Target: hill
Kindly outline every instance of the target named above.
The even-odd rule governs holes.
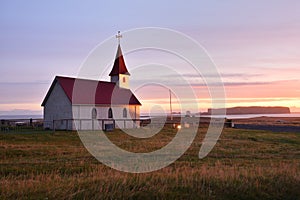
[[[256,106],[252,106],[250,107],[238,107],[228,108],[226,109],[226,113],[230,115],[239,114],[288,114],[290,113],[290,109],[287,107],[275,106],[277,107],[266,107]],[[213,110],[215,111],[222,110],[220,109],[208,109],[208,114],[211,114]]]

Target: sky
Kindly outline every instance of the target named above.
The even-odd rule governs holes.
[[[144,27],[160,27],[176,30],[192,38],[203,46],[217,67],[220,73],[225,87],[227,107],[240,106],[289,106],[293,112],[300,112],[300,83],[299,79],[300,71],[300,1],[294,0],[262,0],[244,1],[234,0],[220,1],[216,0],[208,1],[160,1],[156,0],[148,1],[75,1],[46,1],[30,0],[26,1],[8,0],[0,0],[0,114],[42,114],[41,104],[55,76],[59,75],[76,77],[82,64],[92,49],[100,43],[116,34],[118,30],[124,31]],[[135,92],[143,104],[142,110],[147,110],[151,105],[158,104],[168,110],[168,94],[160,88],[146,87]],[[162,59],[164,56],[149,52],[138,52],[125,57],[128,70],[131,71],[137,65],[145,61],[146,57]],[[203,83],[193,85],[202,112],[211,106],[211,99]],[[153,69],[153,73],[159,80],[161,75]],[[112,59],[115,54],[117,48],[111,48]],[[187,76],[192,80],[193,74],[187,72]],[[179,61],[169,66],[178,67]]]

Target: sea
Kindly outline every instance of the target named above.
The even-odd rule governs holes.
[[[220,118],[235,119],[245,119],[261,117],[268,117],[285,118],[300,118],[300,113],[291,113],[289,114],[252,114],[230,115],[199,115],[202,117]]]
[[[202,115],[196,114],[198,115],[193,115],[191,116],[200,117],[217,118],[236,119],[244,119],[262,117],[268,117],[287,118],[300,118],[300,113],[290,113],[288,114],[243,114],[237,115],[239,114],[231,115],[208,115],[200,114]],[[155,117],[166,116],[166,113],[162,114],[157,113],[153,114],[151,114],[151,116],[142,113],[141,115],[141,119],[145,119]],[[175,117],[185,116],[186,115],[174,114],[172,115]]]

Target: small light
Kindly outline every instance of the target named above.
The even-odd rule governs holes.
[[[178,124],[177,129],[181,129],[181,125],[179,125]]]

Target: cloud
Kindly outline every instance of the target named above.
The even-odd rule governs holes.
[[[233,73],[221,73],[220,76],[216,74],[209,74],[204,77],[199,76],[199,74],[185,73],[187,74],[166,75],[166,74],[154,77],[145,78],[141,79],[134,79],[133,78],[132,83],[138,85],[147,83],[147,81],[151,83],[167,83],[171,85],[178,86],[186,86],[186,84],[182,84],[182,79],[185,79],[184,83],[188,83],[193,86],[206,86],[205,80],[210,82],[212,86],[213,85],[221,85],[215,81],[220,77],[222,79],[224,86],[228,86],[257,85],[262,85],[271,83],[272,82],[258,81],[226,81],[227,79],[232,78],[236,79],[239,78],[239,80],[249,80],[250,78],[264,76],[264,74],[255,74]]]
[[[247,86],[264,85],[280,84],[294,82],[299,82],[299,80],[295,79],[286,79],[288,80],[283,80],[267,81],[258,81],[254,82],[250,81],[238,82],[228,82],[224,81],[223,84],[225,86]],[[204,83],[200,83],[198,84],[190,84],[193,86],[208,86]],[[212,83],[212,86],[216,86],[220,84],[214,83],[216,84]]]
[[[206,73],[205,78],[215,78],[219,77],[224,78],[250,78],[254,77],[263,76],[263,74],[253,74],[237,73],[221,73],[219,74],[207,74]],[[197,78],[200,76],[197,74],[185,73],[187,74],[182,74],[183,77],[189,77],[193,78],[193,77]]]
[[[295,84],[300,81],[297,79],[287,79],[283,80],[263,81],[231,81],[215,82],[213,78],[211,79],[207,78],[207,81],[209,81],[209,85],[203,80],[200,81],[202,82],[197,81],[193,81],[187,82],[184,83],[175,78],[173,79],[169,77],[165,77],[164,79],[150,79],[152,80],[148,82],[151,83],[168,83],[168,85],[177,86],[187,87],[189,85],[188,84],[193,87],[207,87],[208,85],[213,86],[220,86],[220,85],[236,87],[243,86],[254,86],[263,85],[282,84],[294,82],[295,82]],[[146,83],[145,79],[136,79],[132,81],[133,85],[137,85]],[[234,76],[238,74],[236,74],[227,74],[230,76]]]
[[[294,101],[298,99],[296,98],[226,98],[227,101],[231,103],[235,103],[248,102],[279,102]]]
[[[6,86],[9,85],[33,85],[44,84],[48,84],[49,86],[49,81],[27,81],[29,82],[23,81],[25,82],[0,82],[0,85]]]

